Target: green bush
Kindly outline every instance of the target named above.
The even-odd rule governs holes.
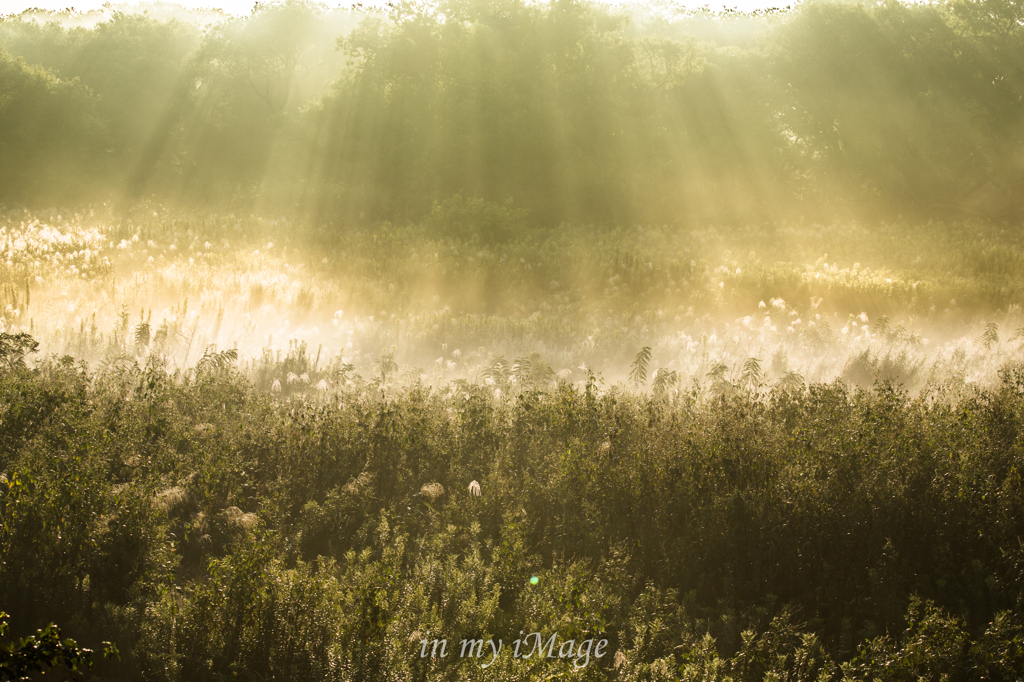
[[[67,361],[44,361],[33,369],[14,367],[0,377],[6,403],[0,517],[0,599],[21,624],[60,622],[86,646],[107,639],[120,645],[122,661],[99,663],[96,674],[151,680],[217,680],[258,675],[271,679],[522,679],[559,672],[582,679],[867,679],[1010,679],[1022,659],[1022,514],[1020,434],[1024,401],[1010,366],[1002,386],[951,402],[917,400],[888,385],[857,391],[840,383],[683,401],[565,384],[503,396],[465,383],[454,393],[411,386],[352,385],[330,398],[267,394],[228,362],[177,376],[134,366],[88,372]],[[475,657],[420,658],[421,639],[501,638],[508,647],[523,631],[568,639],[606,638],[607,655],[578,670],[565,658],[543,662],[503,658],[486,671]]]

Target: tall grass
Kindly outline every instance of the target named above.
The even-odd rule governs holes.
[[[131,214],[30,215],[9,213],[0,231],[3,330],[32,332],[47,351],[97,362],[115,355],[158,361],[172,370],[193,366],[207,350],[237,349],[244,362],[287,355],[304,342],[318,386],[322,367],[352,365],[354,376],[371,377],[383,354],[392,353],[400,374],[439,384],[454,378],[482,381],[497,358],[526,358],[535,352],[561,376],[585,383],[584,365],[612,381],[625,380],[636,352],[649,345],[651,379],[659,372],[670,390],[744,382],[744,366],[756,361],[762,385],[783,381],[829,382],[839,377],[867,388],[877,379],[893,380],[916,392],[995,383],[999,366],[1019,354],[1021,339],[1019,244],[1014,234],[983,225],[811,226],[768,225],[720,233],[712,228],[685,230],[651,227],[605,229],[565,226],[557,230],[531,229],[518,214],[506,218],[517,230],[501,241],[488,241],[434,224],[353,226],[327,234],[313,224],[247,216],[187,216],[146,208]]]
[[[761,226],[738,232],[657,228],[519,230],[496,244],[430,224],[364,226],[323,234],[314,225],[246,216],[182,216],[147,207],[132,214],[8,214],[0,232],[4,309],[0,369],[0,598],[17,635],[54,621],[87,646],[113,640],[122,660],[97,663],[96,679],[186,680],[627,679],[1011,679],[1024,664],[1021,421],[1024,410],[1019,269],[996,267],[1019,250],[1014,234],[979,226]],[[608,640],[608,655],[577,668],[569,658],[519,660],[506,653],[485,671],[474,657],[421,658],[421,639],[517,639],[521,632]]]
[[[999,385],[948,401],[915,399],[888,383],[863,391],[839,383],[761,390],[751,385],[699,402],[601,388],[592,376],[582,389],[566,383],[497,396],[490,386],[458,382],[443,388],[336,383],[328,392],[272,394],[232,361],[206,358],[195,369],[174,374],[128,361],[94,369],[55,359],[2,371],[0,459],[3,479],[0,598],[21,629],[53,619],[84,644],[114,640],[123,658],[97,668],[101,679],[209,680],[259,676],[265,679],[532,679],[557,673],[580,679],[760,679],[774,677],[837,679],[1010,679],[1022,661],[1021,424],[1024,413],[1024,369],[1008,364]],[[427,631],[454,644],[466,637],[515,639],[520,631],[609,639],[609,655],[578,671],[565,659],[542,662],[504,658],[486,672],[471,658],[420,659],[419,642]]]

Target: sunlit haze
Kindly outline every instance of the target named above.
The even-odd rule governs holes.
[[[556,679],[592,682],[1018,680],[1024,665],[1024,0],[810,0],[804,3],[648,0],[396,0],[389,2],[207,0],[109,5],[100,0],[0,0],[0,677],[142,682],[527,682]]]
[[[180,0],[168,3],[126,2],[110,2],[110,0],[0,0],[0,14],[16,14],[32,8],[55,11],[70,9],[80,13],[103,9],[105,5],[137,11],[151,4],[176,4],[189,9],[215,9],[234,16],[249,15],[252,11],[254,4],[251,0]],[[734,8],[743,11],[749,11],[793,4],[789,2],[772,2],[768,0],[736,0],[732,2],[702,2],[698,0],[685,0],[677,4],[683,6],[697,8],[707,5],[713,10],[722,7]],[[353,2],[336,2],[329,0],[323,4],[329,7],[349,7]],[[361,4],[371,6],[386,3],[369,0]]]

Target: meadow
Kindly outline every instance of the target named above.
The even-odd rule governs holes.
[[[4,331],[29,330],[48,352],[97,363],[116,357],[181,372],[206,353],[232,349],[265,389],[275,383],[306,393],[345,374],[348,386],[380,377],[383,359],[394,361],[385,373],[437,386],[453,379],[497,382],[498,390],[515,384],[533,363],[549,384],[564,380],[581,387],[592,370],[610,383],[628,381],[638,352],[650,347],[647,373],[660,390],[702,394],[741,384],[757,391],[780,381],[795,385],[843,380],[865,388],[885,379],[921,395],[997,385],[1000,367],[1018,357],[1021,344],[1024,246],[1013,228],[979,222],[876,225],[772,223],[733,228],[533,226],[510,208],[457,197],[438,207],[424,223],[365,225],[328,232],[308,221],[228,215],[193,216],[142,207],[125,217],[91,211],[63,216],[10,212],[0,228]],[[486,242],[462,227],[487,223],[508,237]],[[298,389],[283,363],[290,357],[306,377]]]
[[[409,0],[335,8],[309,0],[260,2],[244,17],[159,3],[0,16],[0,680],[83,679],[152,682],[694,681],[1020,681],[1024,663],[1024,5],[1014,0],[816,1],[746,13],[654,0],[606,4],[586,0]]]
[[[363,226],[326,233],[313,223],[235,215],[195,216],[144,205],[127,214],[8,211],[0,231],[4,303],[0,460],[3,488],[0,600],[16,633],[54,622],[83,646],[117,645],[119,660],[96,659],[92,678],[158,680],[722,679],[1014,679],[1024,662],[1021,430],[1024,408],[1018,236],[1006,227],[970,222],[876,225],[755,224],[743,229],[584,226],[530,227],[511,209],[455,198],[420,224]],[[523,631],[608,640],[606,655],[579,667],[571,657],[529,658],[420,657],[425,638],[515,640]],[[486,244],[459,226],[488,222],[509,237]]]

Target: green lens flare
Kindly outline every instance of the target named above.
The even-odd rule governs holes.
[[[533,585],[537,585],[539,582],[539,577],[535,576],[534,576],[530,578],[530,583]]]

